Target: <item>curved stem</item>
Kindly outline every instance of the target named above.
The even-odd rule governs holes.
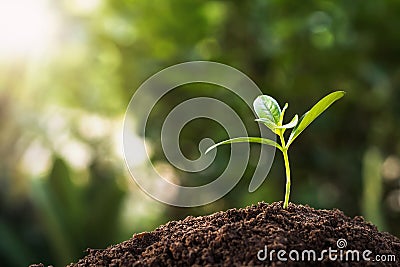
[[[290,168],[288,155],[287,148],[284,148],[282,152],[283,152],[284,161],[285,165],[286,173],[286,185],[285,198],[283,208],[286,209],[287,209],[289,203],[290,189],[291,182],[290,177]]]

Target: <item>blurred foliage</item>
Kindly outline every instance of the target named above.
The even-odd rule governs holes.
[[[238,1],[202,1],[176,0],[155,2],[140,0],[103,1],[99,0],[49,1],[42,0],[35,6],[45,5],[49,17],[42,15],[40,19],[53,19],[37,25],[25,15],[9,24],[3,13],[0,28],[0,41],[5,44],[12,34],[22,36],[20,42],[9,46],[0,45],[0,234],[0,266],[23,266],[34,262],[61,265],[71,262],[82,256],[86,247],[100,248],[129,238],[132,233],[153,229],[162,223],[189,215],[206,214],[218,210],[248,205],[263,200],[269,202],[283,199],[284,182],[282,158],[276,157],[266,184],[250,195],[247,188],[257,160],[258,147],[252,144],[252,155],[246,174],[235,189],[219,201],[203,207],[188,209],[167,207],[149,198],[133,183],[124,165],[121,144],[121,133],[124,111],[135,89],[146,79],[161,69],[177,63],[193,60],[210,60],[228,64],[242,71],[255,81],[264,93],[272,95],[281,103],[295,103],[287,111],[289,117],[307,110],[322,96],[333,90],[341,89],[347,91],[346,98],[312,125],[294,145],[291,154],[293,181],[291,201],[319,208],[339,208],[351,216],[363,214],[393,234],[400,235],[400,107],[400,34],[400,1],[278,1],[274,0]],[[253,116],[242,101],[223,89],[210,86],[192,86],[188,89],[180,88],[164,97],[152,114],[149,138],[154,162],[162,165],[165,160],[159,142],[159,132],[163,118],[178,103],[195,96],[210,96],[226,102],[240,114],[251,134],[257,135],[257,126],[253,121]],[[196,159],[198,141],[205,137],[221,140],[227,137],[222,127],[208,120],[196,120],[186,126],[180,138],[184,155]],[[213,171],[224,170],[230,147],[220,148]],[[185,183],[214,173],[191,175],[176,171],[177,179]],[[27,31],[38,34],[23,35],[15,23],[21,23]],[[43,31],[40,25],[54,26],[54,31]],[[35,36],[40,36],[41,46],[33,46]],[[50,33],[48,40],[38,33]],[[18,18],[19,13],[11,14],[10,18]]]

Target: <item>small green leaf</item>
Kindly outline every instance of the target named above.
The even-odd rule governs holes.
[[[218,146],[225,144],[238,143],[242,142],[257,143],[264,144],[268,145],[273,146],[281,150],[282,150],[282,147],[277,143],[271,140],[263,138],[253,137],[236,137],[238,138],[234,138],[217,143],[207,149],[205,153],[206,154],[210,151]]]
[[[268,127],[271,131],[275,132],[275,129],[279,126],[277,125],[273,122],[270,121],[270,120],[263,118],[259,118],[261,119],[257,119],[254,121],[261,122]]]
[[[285,103],[285,104],[281,112],[280,118],[279,121],[279,125],[282,125],[283,123],[284,116],[285,112],[288,107],[288,103]]]
[[[292,128],[296,126],[298,122],[298,115],[296,114],[290,122],[286,124],[281,126],[278,126],[275,128],[280,129],[288,129]]]
[[[289,137],[287,146],[289,146],[301,132],[325,110],[336,101],[345,95],[345,91],[337,91],[328,95],[323,98],[317,103],[307,112],[300,118],[300,122],[297,125],[292,131],[290,136]]]
[[[253,104],[254,109],[257,115],[260,119],[264,119],[268,120],[276,125],[278,125],[280,119],[281,111],[279,105],[275,99],[270,96],[266,95],[261,95],[256,98]]]
[[[256,119],[255,121],[264,123],[266,126],[274,132],[276,132],[276,129],[288,129],[292,128],[296,126],[298,122],[298,115],[296,114],[290,122],[284,125],[278,126],[270,122],[269,120],[265,119]]]

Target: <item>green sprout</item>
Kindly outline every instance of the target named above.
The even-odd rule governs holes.
[[[290,175],[290,167],[288,153],[288,149],[293,142],[306,127],[331,105],[345,95],[345,91],[336,91],[324,97],[299,119],[297,114],[289,123],[285,124],[283,122],[285,112],[288,107],[288,103],[281,109],[277,101],[273,97],[266,95],[258,96],[253,103],[254,109],[258,117],[256,121],[261,122],[269,128],[274,133],[279,136],[280,144],[279,144],[272,140],[264,138],[254,137],[240,137],[234,138],[220,142],[208,148],[205,153],[206,153],[220,145],[243,142],[249,142],[265,144],[278,148],[282,152],[286,171],[286,183],[285,198],[283,206],[284,210],[288,207],[289,201],[291,180]],[[284,134],[287,129],[292,129],[291,133],[287,141],[285,141]]]

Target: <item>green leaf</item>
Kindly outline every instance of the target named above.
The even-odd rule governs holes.
[[[281,150],[282,150],[282,147],[277,143],[271,140],[263,138],[255,137],[236,137],[238,138],[234,138],[217,143],[207,149],[205,153],[206,154],[210,151],[218,146],[225,144],[238,143],[242,142],[257,143],[264,144],[268,145],[273,146]]]
[[[284,107],[282,109],[279,121],[279,124],[282,125],[283,123],[284,116],[285,112],[288,107],[288,103],[285,103]]]
[[[278,126],[275,128],[280,129],[288,129],[292,128],[296,126],[298,122],[298,115],[296,114],[290,122],[286,124],[281,126]]]
[[[254,121],[261,122],[268,127],[271,131],[275,132],[275,129],[279,126],[273,122],[272,122],[269,120],[264,118],[260,118],[258,119],[257,119]]]
[[[261,95],[256,98],[253,104],[254,109],[257,115],[260,119],[265,119],[276,125],[278,125],[280,119],[281,111],[279,105],[275,99],[270,96],[266,95]]]
[[[285,129],[288,129],[292,128],[296,126],[298,122],[298,115],[295,115],[293,119],[287,124],[279,126],[278,126],[266,119],[257,119],[254,121],[262,122],[272,131],[276,134],[283,134],[284,132]],[[284,129],[284,130],[277,130],[279,129]]]
[[[300,118],[300,121],[295,128],[293,128],[288,140],[288,146],[292,143],[299,134],[325,110],[336,101],[345,95],[345,91],[337,91],[328,95],[323,98],[317,103],[307,112]]]

